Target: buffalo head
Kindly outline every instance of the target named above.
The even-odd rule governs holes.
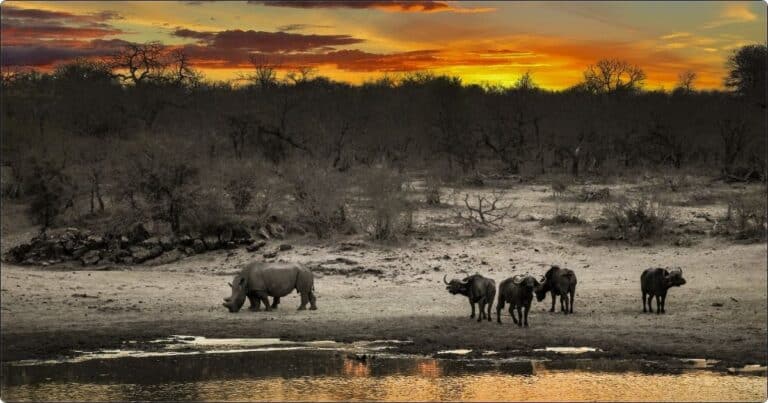
[[[681,286],[686,284],[686,280],[683,278],[682,271],[680,267],[676,267],[669,270],[667,275],[665,276],[665,280],[667,287]]]
[[[447,275],[444,275],[443,281],[447,285],[446,288],[452,295],[459,294],[466,294],[467,292],[469,281],[469,277],[462,280],[452,279],[449,283],[446,279]]]
[[[230,313],[234,313],[238,312],[245,302],[247,290],[246,278],[239,274],[234,277],[233,281],[229,284],[231,288],[231,296],[223,299],[225,301],[222,305],[228,309]]]

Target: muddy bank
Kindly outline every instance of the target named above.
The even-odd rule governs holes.
[[[174,334],[188,334],[212,337],[277,337],[290,340],[340,340],[409,339],[415,343],[399,347],[405,352],[428,354],[447,349],[494,350],[506,355],[527,354],[533,349],[552,346],[589,346],[601,349],[603,357],[692,357],[720,359],[727,365],[766,363],[766,244],[739,245],[716,238],[704,238],[687,248],[661,243],[641,248],[618,243],[588,247],[578,242],[583,227],[550,227],[523,218],[507,222],[502,230],[483,237],[414,237],[395,245],[374,244],[359,238],[319,241],[311,238],[291,239],[292,248],[281,251],[275,259],[326,267],[316,271],[317,312],[296,312],[300,299],[295,293],[283,298],[278,311],[230,314],[219,304],[229,294],[228,277],[242,265],[263,256],[240,249],[213,251],[159,266],[124,265],[118,270],[98,270],[90,266],[70,270],[66,267],[0,265],[2,279],[0,332],[3,361],[45,357],[77,351],[119,347],[124,340],[144,341]],[[476,271],[499,282],[521,272],[542,276],[551,263],[574,269],[578,277],[573,316],[549,312],[550,300],[534,303],[529,319],[530,329],[519,329],[504,315],[504,323],[470,321],[467,299],[446,293],[442,277],[460,278]],[[666,315],[642,314],[639,273],[649,266],[682,266],[687,285],[669,290]],[[515,193],[516,203],[530,215],[551,216],[554,204],[539,188],[522,188]],[[420,211],[417,221],[435,224],[437,218],[428,215],[451,214],[438,211]],[[593,220],[601,207],[587,203],[580,208],[585,219]],[[698,211],[721,211],[711,208],[677,208],[676,217],[687,217]],[[270,240],[268,251],[280,246]]]

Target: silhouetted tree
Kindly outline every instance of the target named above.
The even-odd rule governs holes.
[[[595,93],[634,92],[638,91],[642,86],[646,76],[644,72],[641,68],[626,61],[617,59],[601,59],[594,65],[590,65],[584,73],[584,79],[583,86],[588,92]]]
[[[762,108],[766,108],[766,82],[768,51],[766,45],[747,45],[740,48],[731,55],[726,62],[729,72],[725,80],[725,85],[739,95],[750,99]]]

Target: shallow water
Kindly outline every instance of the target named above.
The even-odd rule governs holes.
[[[364,358],[358,349],[275,349],[264,346],[262,350],[222,353],[226,350],[180,354],[92,359],[2,365],[2,400],[196,400],[433,400],[532,400],[536,401],[569,400],[686,400],[765,400],[766,380],[761,376],[733,376],[705,370],[682,369],[660,373],[652,363],[639,361],[569,359],[556,361],[480,359],[442,359],[384,354],[379,349],[371,359],[370,351]]]

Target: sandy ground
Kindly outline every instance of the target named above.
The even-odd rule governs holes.
[[[269,243],[265,249],[271,251],[280,243],[291,243],[294,249],[279,253],[278,260],[318,263],[341,257],[356,261],[358,266],[381,269],[384,275],[318,275],[315,282],[319,311],[297,311],[299,295],[286,296],[277,311],[228,313],[220,301],[230,293],[227,283],[239,266],[262,256],[241,249],[208,253],[163,266],[114,267],[104,270],[75,267],[23,267],[5,264],[1,265],[2,361],[63,354],[76,350],[119,346],[124,340],[145,340],[177,333],[213,337],[276,337],[299,340],[409,339],[415,341],[404,350],[427,353],[450,348],[475,348],[515,354],[546,346],[588,346],[600,348],[609,356],[656,357],[660,356],[717,358],[728,363],[766,363],[766,244],[742,245],[704,235],[694,247],[676,247],[667,242],[645,247],[615,243],[588,247],[578,240],[585,227],[547,227],[525,218],[529,215],[550,216],[555,205],[544,186],[521,185],[509,191],[523,214],[505,223],[503,230],[478,239],[460,234],[440,235],[440,218],[451,214],[449,209],[419,210],[418,221],[434,225],[428,236],[416,236],[397,245],[383,246],[367,242],[346,251],[339,245],[361,237],[319,242],[309,237]],[[551,301],[533,302],[529,328],[517,328],[506,314],[502,323],[470,321],[466,297],[448,295],[441,280],[445,273],[450,278],[477,272],[499,281],[518,273],[543,274],[551,263],[574,269],[578,277],[574,316],[547,312]],[[687,285],[669,290],[666,315],[642,314],[639,278],[643,269],[653,266],[682,266]],[[696,210],[718,211],[723,206],[700,208],[676,208],[673,216],[684,221]],[[597,203],[579,203],[584,218],[593,218],[601,207]]]

